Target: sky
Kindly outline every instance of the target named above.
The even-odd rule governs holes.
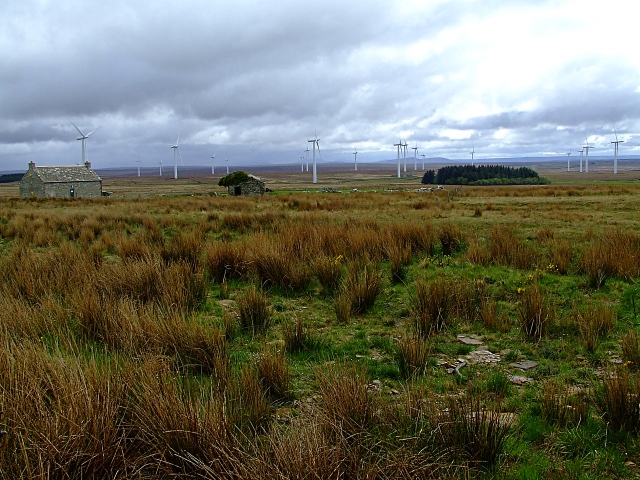
[[[254,0],[55,0],[5,0],[0,3],[0,171],[22,171],[33,161],[38,165],[73,165],[82,161],[81,143],[72,121],[85,135],[96,130],[87,141],[87,156],[95,168],[172,166],[176,140],[184,165],[244,165],[298,163],[313,137],[320,138],[318,162],[352,161],[355,147],[358,163],[396,158],[399,139],[419,148],[418,155],[468,162],[473,149],[476,159],[572,155],[576,160],[587,141],[593,148],[588,154],[613,157],[612,141],[618,136],[621,156],[640,154],[640,55],[637,51],[637,15],[627,0],[309,0],[258,1]]]

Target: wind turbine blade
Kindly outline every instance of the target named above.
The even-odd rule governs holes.
[[[95,130],[91,132],[86,135],[87,139],[90,136],[102,127],[103,126],[99,126],[99,127],[95,129]]]
[[[183,167],[184,165],[180,152],[179,148],[176,148],[176,149],[178,153],[179,159],[180,157],[180,161],[182,165]]]
[[[80,129],[70,120],[69,120],[76,129],[80,134],[80,135],[84,137],[84,135]]]

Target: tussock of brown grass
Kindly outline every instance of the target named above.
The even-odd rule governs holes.
[[[346,367],[340,370],[333,368],[326,372],[316,371],[316,377],[320,391],[321,404],[327,428],[334,432],[340,432],[349,436],[361,433],[369,427],[373,419],[374,411],[373,402],[367,387],[368,383],[364,373],[354,367]]]
[[[464,237],[460,229],[457,225],[450,223],[441,226],[438,236],[441,244],[443,255],[451,255],[461,250],[464,245]]]
[[[636,371],[640,369],[640,337],[634,328],[632,329],[622,338],[621,343],[622,356],[630,369]]]
[[[382,279],[378,268],[375,264],[368,262],[358,262],[348,265],[347,271],[342,288],[342,295],[346,295],[350,298],[351,304],[351,312],[357,315],[367,312],[374,304],[382,289]]]
[[[423,338],[443,329],[448,325],[454,307],[453,303],[456,287],[454,283],[447,279],[439,279],[428,283],[422,280],[417,281],[415,285],[415,295],[413,299],[412,311],[414,327],[417,334]]]
[[[491,262],[501,265],[510,266],[524,270],[528,270],[537,265],[539,258],[539,254],[532,246],[528,245],[516,235],[515,231],[510,227],[502,225],[491,230],[489,237],[488,255]]]
[[[572,425],[578,425],[587,420],[589,413],[589,403],[585,392],[570,394],[567,390],[567,385],[556,380],[549,380],[543,383],[542,399],[541,400],[542,414],[547,422],[551,423],[560,427],[564,427]]]
[[[596,396],[596,400],[602,414],[608,430],[615,431],[624,431],[637,434],[640,430],[640,381],[636,375],[631,375],[626,367],[622,367],[610,372],[603,379]]]
[[[397,346],[396,359],[401,376],[406,379],[418,375],[424,374],[428,365],[428,361],[431,349],[430,345],[422,338],[418,336],[406,336],[398,341]]]
[[[342,257],[340,256],[333,258],[327,255],[320,254],[312,263],[312,270],[314,275],[318,280],[326,294],[333,294],[339,287],[343,277]]]
[[[476,394],[459,397],[449,397],[447,403],[447,410],[441,414],[439,428],[440,442],[446,447],[450,448],[453,455],[459,459],[481,468],[491,470],[495,467],[504,448],[507,437],[510,431],[512,421],[500,416],[498,412],[492,411],[482,404],[480,396]]]
[[[291,373],[286,355],[283,351],[272,346],[266,348],[257,361],[257,367],[259,379],[267,397],[279,401],[288,399],[291,395],[290,385]]]
[[[209,276],[216,282],[221,284],[231,280],[243,277],[246,273],[249,261],[246,257],[245,249],[240,245],[236,243],[217,242],[207,244],[204,253],[204,267]]]
[[[254,334],[259,333],[264,333],[270,327],[272,312],[271,307],[265,294],[253,285],[245,292],[238,296],[237,301],[240,321],[242,328]]]
[[[592,353],[597,347],[601,338],[605,337],[613,327],[616,320],[616,316],[613,310],[604,303],[598,303],[590,304],[581,309],[574,307],[574,317],[579,329],[585,349]]]
[[[530,339],[539,340],[544,337],[555,320],[555,308],[547,297],[540,289],[536,281],[531,286],[526,288],[520,293],[521,297],[518,307],[518,311],[520,319],[520,326],[525,336]]]

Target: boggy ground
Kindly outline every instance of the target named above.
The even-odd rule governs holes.
[[[427,193],[400,192],[286,193],[255,198],[229,198],[194,189],[190,196],[72,200],[0,200],[0,412],[0,476],[4,478],[636,478],[640,423],[638,308],[640,301],[640,185],[623,184],[451,189]]]

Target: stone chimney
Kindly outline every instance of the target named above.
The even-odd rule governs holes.
[[[29,170],[33,170],[35,167],[35,163],[32,161],[30,161],[29,164]]]
[[[85,161],[85,163],[84,164],[87,169],[91,169],[91,163],[89,161]]]

